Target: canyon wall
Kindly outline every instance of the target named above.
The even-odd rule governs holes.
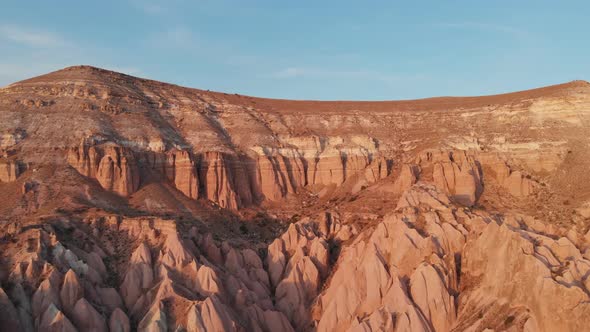
[[[112,142],[83,142],[78,147],[68,150],[67,162],[84,176],[94,179],[105,189],[123,196],[130,196],[142,186],[141,169],[148,169],[154,171],[162,176],[187,197],[194,199],[201,198],[216,203],[221,207],[234,210],[266,200],[273,201],[281,200],[289,194],[294,194],[308,185],[339,186],[347,179],[361,172],[366,172],[371,183],[387,176],[390,172],[387,159],[383,157],[377,158],[360,150],[349,149],[345,151],[316,152],[319,157],[306,161],[296,149],[264,150],[255,148],[253,156],[229,154],[216,151],[206,151],[193,155],[190,151],[174,149],[160,152],[136,150],[118,145]]]

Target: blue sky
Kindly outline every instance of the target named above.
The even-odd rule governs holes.
[[[214,0],[22,1],[0,0],[0,86],[75,64],[89,64],[135,75],[197,88],[268,97],[302,99],[343,99],[366,100],[405,99],[444,95],[479,95],[517,90],[581,79],[590,80],[590,1],[346,1]]]

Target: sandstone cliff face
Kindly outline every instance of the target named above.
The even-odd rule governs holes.
[[[241,205],[241,200],[235,190],[235,179],[232,170],[230,158],[223,154],[218,152],[205,152],[201,158],[200,171],[201,180],[204,185],[204,197],[212,201],[217,203],[222,207],[237,210]]]
[[[306,170],[302,159],[296,150],[284,149],[286,150],[270,150],[258,152],[256,168],[256,176],[254,180],[255,193],[258,197],[262,197],[272,201],[280,200],[288,194],[295,193],[307,184]]]
[[[454,324],[455,316],[454,300],[451,295],[457,287],[457,267],[454,259],[448,259],[460,250],[465,240],[466,231],[455,222],[443,219],[452,217],[448,215],[441,216],[434,211],[423,215],[410,208],[406,212],[391,215],[365,236],[366,240],[356,241],[342,253],[337,263],[338,267],[333,275],[327,288],[318,299],[315,310],[322,313],[318,316],[318,331],[347,330],[363,329],[372,326],[389,327],[398,331],[414,330],[419,331],[430,330],[433,326],[436,330],[446,331]],[[412,202],[412,206],[426,205],[430,209],[444,211],[449,207],[443,203],[445,199],[433,189],[418,187],[419,192],[405,194],[425,197]],[[426,224],[417,229],[418,218],[426,218]],[[423,295],[418,302],[414,304],[411,295]],[[410,285],[404,284],[403,279],[410,279]],[[446,239],[438,244],[437,238]],[[422,261],[427,256],[429,263]],[[430,200],[438,203],[431,205]]]
[[[590,120],[590,86],[582,82],[500,96],[473,98],[444,98],[397,102],[328,102],[272,100],[183,88],[86,67],[64,70],[0,89],[0,303],[0,329],[31,331],[494,331],[581,331],[590,316],[590,208],[588,124]],[[64,130],[59,124],[67,122],[77,130]]]
[[[394,183],[394,187],[393,189],[394,193],[400,195],[402,194],[416,183],[420,175],[420,171],[418,165],[407,164],[403,164],[399,175]]]
[[[484,154],[477,157],[486,168],[490,171],[490,175],[496,180],[498,184],[506,190],[510,195],[521,198],[528,196],[534,193],[539,187],[539,183],[532,179],[530,175],[525,174],[521,171],[512,169],[507,163],[506,161],[496,154]]]
[[[532,231],[512,227],[524,223],[510,218],[500,221],[468,211],[455,210],[448,199],[435,188],[418,184],[403,195],[397,211],[364,236],[360,237],[342,253],[327,287],[318,300],[313,311],[316,315],[318,331],[379,329],[425,331],[476,330],[484,328],[506,328],[513,324],[527,327],[531,330],[548,331],[557,329],[576,330],[582,328],[580,317],[588,317],[590,308],[586,303],[588,296],[582,282],[588,262],[566,237],[557,241]],[[571,312],[559,311],[553,304],[575,309]],[[552,298],[541,305],[537,300]],[[509,299],[507,303],[499,299]]]
[[[19,166],[17,161],[13,160],[6,160],[0,159],[0,182],[10,182],[15,181],[20,174],[20,171]]]
[[[584,259],[578,249],[566,238],[556,240],[525,230],[513,229],[510,225],[493,222],[485,226],[480,237],[469,242],[466,248],[462,263],[465,278],[479,281],[477,288],[468,289],[465,296],[460,298],[460,305],[463,309],[461,313],[466,317],[479,310],[485,311],[494,310],[503,311],[500,298],[509,302],[512,308],[525,307],[527,311],[516,309],[512,317],[524,320],[525,329],[544,331],[567,330],[573,331],[586,329],[584,319],[590,316],[590,307],[587,290],[582,283],[590,268],[590,261]],[[481,319],[475,322],[475,326],[484,325]],[[555,299],[559,300],[546,301],[541,299]]]
[[[128,196],[135,192],[139,187],[139,172],[135,158],[130,150],[112,144],[94,145],[89,146],[82,142],[78,148],[70,150],[67,157],[69,164],[79,171],[82,175],[96,179],[104,189],[114,192],[122,196]]]
[[[203,198],[213,202],[224,208],[235,210],[264,200],[277,201],[304,188],[309,184],[320,185],[341,185],[346,179],[365,171],[369,184],[389,175],[387,160],[383,157],[376,158],[371,162],[369,157],[357,151],[335,152],[338,156],[331,156],[328,152],[321,155],[306,167],[303,159],[297,150],[290,149],[258,151],[255,161],[246,156],[237,156],[215,151],[206,151],[194,157],[188,151],[174,149],[163,152],[148,151],[137,152],[108,143],[87,145],[83,142],[79,147],[69,150],[67,159],[69,164],[85,176],[97,179],[103,188],[126,197],[137,191],[141,182],[140,167],[144,165],[164,176],[172,185],[186,196],[193,199]]]
[[[149,168],[154,170],[165,177],[177,189],[186,196],[193,199],[197,199],[199,194],[199,181],[197,171],[197,164],[194,157],[188,151],[174,149],[164,152],[151,151],[141,154],[141,162],[149,166]]]
[[[427,151],[418,157],[417,163],[425,166],[428,165],[433,168],[432,175],[434,182],[438,188],[450,194],[455,201],[461,204],[468,206],[473,206],[483,191],[483,181],[479,163],[465,151]]]

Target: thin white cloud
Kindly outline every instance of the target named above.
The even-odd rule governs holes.
[[[511,35],[515,37],[524,37],[528,35],[528,32],[511,26],[505,25],[488,23],[478,22],[455,22],[451,23],[444,23],[436,24],[436,27],[457,29],[478,30],[503,33]]]
[[[192,44],[195,40],[195,36],[193,35],[192,31],[185,27],[178,26],[168,30],[164,33],[163,37],[169,42],[180,46],[184,46]]]
[[[152,35],[145,40],[152,47],[159,49],[174,50],[181,50],[186,51],[193,50],[197,50],[202,43],[202,41],[197,34],[193,33],[191,30],[184,26],[173,26],[175,27],[170,27]],[[211,46],[206,48],[211,49]]]
[[[36,30],[16,25],[6,24],[2,24],[0,27],[0,39],[11,41],[20,44],[32,47],[55,47],[64,46],[66,43],[62,37],[56,34],[42,30]]]
[[[291,78],[300,76],[304,76],[306,74],[307,70],[301,68],[293,67],[289,67],[277,71],[271,75],[277,78]]]
[[[431,81],[432,77],[422,73],[413,73],[409,74],[361,69],[355,70],[337,69],[330,69],[315,67],[290,66],[273,72],[265,77],[278,80],[305,80],[310,79],[331,82],[337,81],[342,82],[356,82],[353,84],[372,84],[398,90],[400,86],[411,83],[424,82]]]
[[[0,24],[0,44],[12,42],[14,47],[7,50],[0,59],[0,87],[11,83],[74,65],[91,65],[132,75],[140,75],[144,73],[137,67],[110,61],[104,55],[110,53],[94,45],[80,45],[64,38],[59,35],[40,29],[35,29],[20,25]]]
[[[302,78],[342,79],[360,79],[392,82],[410,78],[400,75],[395,75],[369,70],[348,70],[330,69],[311,67],[291,66],[273,72],[270,76],[279,79]],[[418,76],[413,76],[411,78],[415,78]]]
[[[168,2],[156,0],[130,0],[131,4],[136,8],[148,14],[154,15],[159,14],[160,14],[166,11],[166,9],[165,4]]]
[[[315,78],[338,77],[351,77],[366,76],[370,74],[369,72],[365,71],[359,71],[337,70],[313,67],[291,66],[275,71],[271,76],[278,78],[293,78],[300,77]]]

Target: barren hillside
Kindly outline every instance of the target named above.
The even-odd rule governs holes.
[[[579,81],[513,93],[479,97],[443,97],[418,100],[370,102],[276,100],[192,89],[130,76],[87,66],[75,66],[0,88],[0,331],[463,331],[585,331],[590,312],[590,83]]]

